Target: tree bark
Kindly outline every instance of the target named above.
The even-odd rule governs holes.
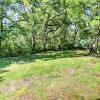
[[[72,42],[73,46],[74,47],[75,42],[77,34],[77,26],[75,21],[75,29],[74,33],[73,44]]]
[[[45,24],[44,28],[43,37],[43,49],[46,50],[47,46],[46,48],[47,41],[48,35],[47,37],[48,31],[47,33],[48,29],[48,26],[47,26],[49,19],[50,15],[48,14]]]
[[[99,42],[100,30],[99,30],[96,37],[96,41],[97,45],[96,43],[98,49]]]
[[[35,39],[36,41],[35,37],[36,33],[35,32],[34,26],[35,28],[35,22],[33,20],[32,27],[32,52],[35,53],[36,51],[36,44]]]
[[[1,55],[1,51],[2,53],[1,47],[2,43],[2,39],[3,27],[2,18],[1,20],[1,29],[0,33],[1,31],[0,38],[0,57]]]
[[[0,36],[0,57],[1,55],[2,51],[1,47],[2,49],[1,45],[2,47],[2,40],[3,28],[3,24],[2,20],[3,22],[4,13],[3,9],[4,5],[4,1],[2,1],[2,6],[1,13],[1,17],[0,21],[1,19],[0,24],[1,24],[0,27],[1,25]]]

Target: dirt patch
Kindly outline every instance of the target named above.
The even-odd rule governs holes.
[[[7,93],[12,92],[17,91],[15,90],[19,87],[17,86],[28,87],[29,86],[29,82],[31,82],[27,79],[22,79],[20,80],[9,80],[9,82],[5,85],[0,87],[0,90],[1,94],[9,94]]]
[[[89,72],[81,72],[80,75],[84,76],[91,75],[93,74]]]
[[[56,72],[55,72],[50,75],[44,78],[47,78],[45,79],[52,78],[56,79],[60,78],[64,78],[65,76],[69,76],[74,74],[76,71],[76,69],[72,68],[65,68],[67,69],[60,70]],[[42,76],[42,78],[43,78],[43,77]]]
[[[50,89],[48,90],[47,91],[46,96],[46,100],[58,100],[59,94],[59,88],[57,92],[57,90]],[[61,91],[60,90],[60,92],[61,92]]]
[[[82,66],[82,68],[89,69],[94,67],[91,65],[85,65],[87,66]]]
[[[66,68],[68,69],[64,69],[63,72],[64,73],[69,75],[73,75],[75,73],[75,69],[73,68]]]
[[[48,95],[47,98],[47,100],[57,100],[56,96],[54,95]]]
[[[23,95],[25,96],[21,96],[19,100],[31,100],[29,95],[27,94]]]
[[[0,93],[3,94],[9,94],[7,93],[12,92],[16,91],[16,90],[18,87],[19,86],[28,88],[26,87],[30,87],[29,86],[31,82],[31,81],[35,80],[33,81],[40,81],[48,79],[48,76],[46,75],[43,76],[36,76],[28,77],[23,79],[15,80],[9,80],[9,82],[5,85],[0,87]]]
[[[71,93],[64,93],[63,98],[63,100],[84,100],[84,97],[82,96]]]
[[[22,86],[28,87],[30,82],[30,80],[28,79],[22,79],[18,81],[18,85],[19,84]]]
[[[25,93],[25,94],[19,97],[14,98],[11,100],[32,100],[32,99],[29,94]]]
[[[94,73],[95,76],[100,77],[100,72],[95,72],[97,73]]]
[[[100,72],[93,72],[95,73],[87,72],[81,72],[80,74],[84,76],[91,75],[93,75],[97,77],[100,77]]]
[[[48,76],[50,75],[47,74],[43,75],[32,76],[28,79],[31,81],[43,81],[48,79],[50,77]]]
[[[56,90],[50,90],[47,92],[47,96],[46,100],[84,100],[84,96],[81,96],[74,93],[68,93],[63,90],[65,89],[59,89],[58,87],[58,91]]]
[[[18,84],[16,80],[11,80],[5,85],[7,86],[4,86],[0,87],[0,92],[4,94],[6,94],[10,92],[14,92],[16,90],[17,84]]]

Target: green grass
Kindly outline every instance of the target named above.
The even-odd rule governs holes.
[[[65,51],[63,52],[50,52],[32,55],[15,57],[3,58],[0,59],[0,100],[95,100],[100,99],[100,61],[99,57],[88,56],[86,51]]]

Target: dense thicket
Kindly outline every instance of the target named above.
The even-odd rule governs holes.
[[[100,1],[98,0],[0,0],[0,55],[3,56],[12,56],[20,54],[27,54],[39,52],[47,50],[56,50],[75,49],[87,49],[92,41],[98,45],[99,45],[100,24]]]

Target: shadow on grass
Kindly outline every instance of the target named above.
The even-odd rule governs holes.
[[[57,59],[64,58],[80,57],[84,56],[88,56],[88,55],[85,51],[83,52],[69,51],[64,51],[60,52],[50,52],[38,54],[23,56],[14,57],[0,58],[0,69],[3,68],[4,68],[10,65],[15,63],[19,64],[23,64],[27,63],[36,62],[36,60],[41,60],[45,61]]]
[[[9,70],[1,69],[0,67],[0,75],[4,73],[9,72]],[[4,81],[4,80],[3,76],[0,76],[0,83]]]
[[[3,70],[0,69],[0,73],[10,72],[8,71],[10,70],[5,70],[1,69]]]
[[[0,82],[3,82],[4,79],[2,79],[4,78],[0,76]]]

